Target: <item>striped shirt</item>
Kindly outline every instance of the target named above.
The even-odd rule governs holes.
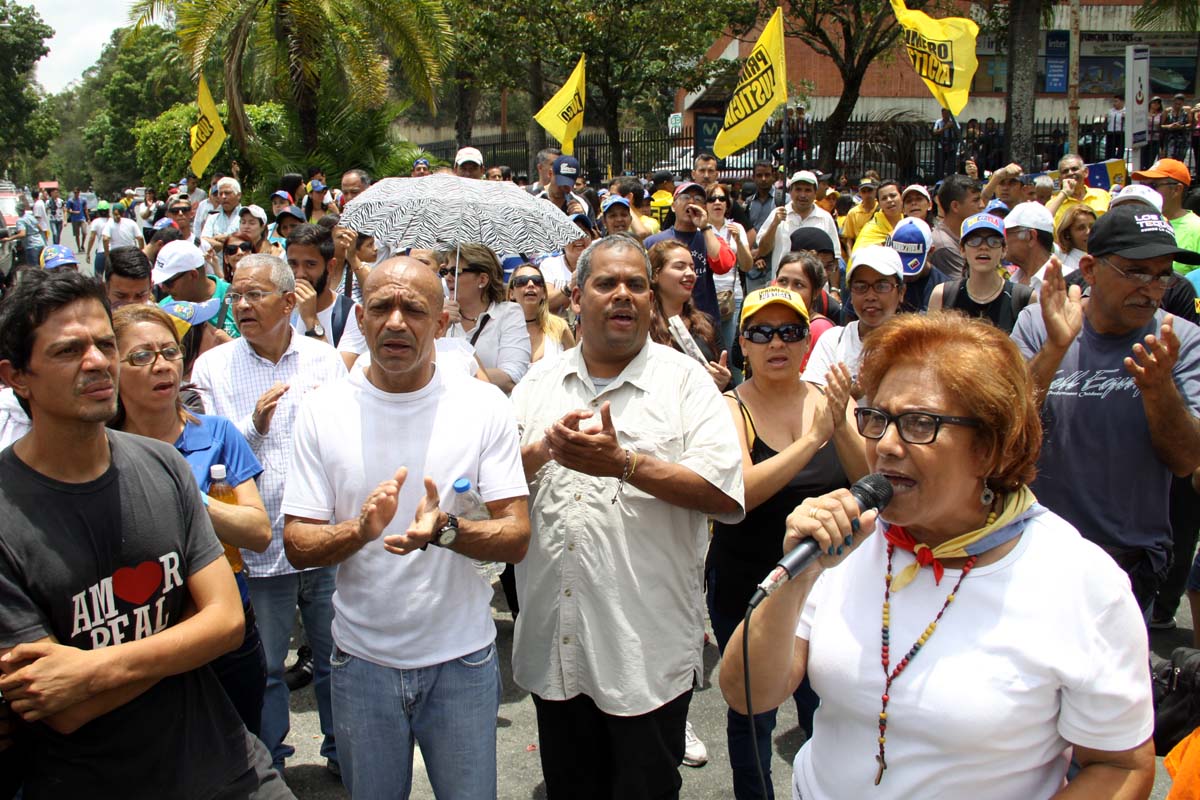
[[[272,521],[272,541],[264,554],[242,549],[242,556],[250,578],[278,576],[297,572],[286,559],[283,544],[283,516],[281,510],[285,481],[291,455],[294,420],[302,400],[307,393],[323,384],[338,381],[346,377],[345,366],[337,351],[327,343],[293,333],[288,348],[276,364],[257,354],[244,338],[218,346],[202,354],[195,363],[191,377],[205,404],[206,413],[226,417],[240,430],[263,467],[257,483],[268,516]],[[278,381],[290,386],[279,402],[266,435],[259,434],[251,419],[258,399]]]

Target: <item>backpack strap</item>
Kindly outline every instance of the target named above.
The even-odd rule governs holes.
[[[335,302],[331,313],[332,343],[336,347],[339,343],[346,326],[349,315],[353,308],[354,303],[351,299],[342,295],[335,295]]]
[[[955,307],[955,305],[962,280],[956,281],[948,281],[941,284],[943,290],[941,310],[947,310]]]
[[[1014,313],[1014,317],[1019,315],[1022,310],[1030,303],[1034,292],[1030,286],[1018,283],[1013,285],[1013,293],[1012,304]]]

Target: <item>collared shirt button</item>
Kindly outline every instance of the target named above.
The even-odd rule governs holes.
[[[569,644],[570,638],[569,636],[563,636],[562,638],[562,642],[564,645]]]
[[[575,549],[575,545],[572,541],[571,543],[568,543],[568,549],[569,551],[573,551]]]
[[[572,591],[569,587],[564,591],[564,595],[568,597],[572,596]]]
[[[580,493],[576,493],[574,496],[574,500],[578,502],[578,501],[582,501],[581,500],[582,495]]]

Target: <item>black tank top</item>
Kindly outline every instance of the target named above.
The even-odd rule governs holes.
[[[746,514],[742,522],[732,525],[714,522],[714,533],[705,566],[714,571],[714,605],[725,614],[742,615],[755,588],[781,557],[786,518],[804,499],[824,494],[849,485],[832,442],[828,442],[816,452],[810,461],[776,494]],[[730,394],[737,402],[742,413],[747,439],[753,438],[750,453],[752,463],[761,463],[778,454],[758,437],[751,415],[735,389]]]
[[[955,283],[953,302],[949,304],[943,303],[943,307],[961,311],[969,316],[988,320],[998,328],[1006,333],[1011,333],[1020,310],[1014,300],[1014,284],[1006,279],[1001,293],[987,304],[980,304],[971,298],[966,287],[966,279],[964,278]],[[943,292],[947,291],[951,286],[947,285]]]

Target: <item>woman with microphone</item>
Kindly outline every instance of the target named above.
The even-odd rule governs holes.
[[[1127,580],[1111,558],[1036,500],[1029,489],[1040,447],[1041,429],[1032,383],[1021,355],[1008,337],[991,325],[953,315],[899,316],[880,328],[865,347],[859,378],[867,403],[855,410],[857,428],[867,440],[867,466],[887,478],[895,494],[881,514],[863,512],[846,489],[803,501],[789,516],[782,550],[790,551],[805,539],[815,539],[824,555],[767,599],[751,617],[748,641],[752,707],[765,710],[781,704],[806,675],[821,698],[812,736],[794,759],[793,797],[809,800],[832,798],[1147,798],[1155,775],[1146,629]],[[733,709],[747,712],[742,625],[727,644],[720,675],[721,689]],[[1066,777],[1072,759],[1081,767],[1068,785]]]

